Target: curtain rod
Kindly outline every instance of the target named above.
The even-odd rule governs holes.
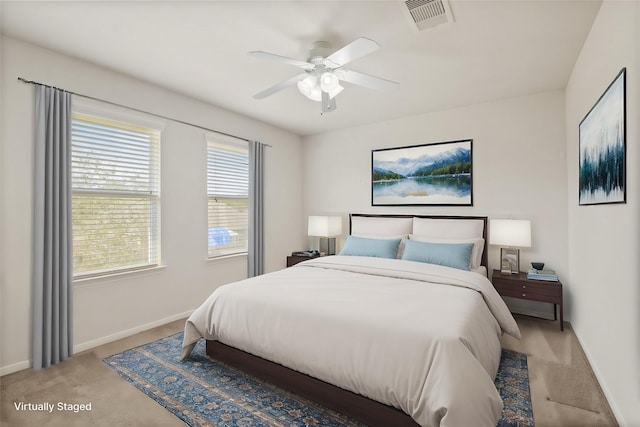
[[[135,108],[98,98],[78,93],[73,92],[53,86],[20,77],[18,77],[18,80],[24,83],[48,87],[55,89],[61,90],[75,96],[77,96],[96,101],[102,102],[119,107],[126,108],[141,113],[150,115],[182,124],[190,126],[222,135],[242,140],[250,143],[249,139],[241,137],[220,131],[208,128],[188,122],[158,114]],[[270,144],[262,144],[268,147],[272,147]]]

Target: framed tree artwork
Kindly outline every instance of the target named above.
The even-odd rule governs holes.
[[[625,90],[626,78],[626,68],[623,68],[584,118],[579,125],[579,205],[586,205],[620,203],[626,203],[626,94]]]
[[[439,206],[472,206],[472,139],[372,150],[372,206],[422,206],[426,205]]]

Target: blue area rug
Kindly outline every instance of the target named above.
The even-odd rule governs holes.
[[[534,427],[534,423],[530,393],[527,358],[526,354],[503,349],[499,367],[495,381],[495,385],[503,400],[504,406],[502,414],[497,427]]]
[[[190,359],[184,362],[179,361],[183,333],[181,333],[105,358],[103,362],[143,392],[170,411],[190,426],[234,426],[238,427],[297,426],[320,426],[325,427],[364,426],[358,422],[315,403],[259,380],[206,356],[204,340],[200,340],[193,352]],[[528,427],[534,425],[531,406],[526,355],[504,349],[496,381],[496,385],[506,405],[497,427]]]

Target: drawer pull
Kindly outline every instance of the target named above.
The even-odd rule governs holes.
[[[523,285],[522,288],[525,289],[526,289],[526,285]]]
[[[526,297],[526,294],[523,293],[522,296],[525,297]]]

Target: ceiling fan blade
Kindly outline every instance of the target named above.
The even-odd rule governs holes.
[[[279,83],[263,91],[258,93],[253,96],[256,99],[263,99],[277,92],[294,85],[299,81],[303,79],[307,76],[307,73],[302,73],[287,80]]]
[[[332,68],[338,68],[352,61],[375,51],[379,49],[380,47],[377,42],[366,38],[359,38],[330,55],[325,60],[325,65],[329,66]]]
[[[322,113],[326,113],[334,111],[336,108],[336,104],[335,99],[331,98],[330,97],[329,93],[322,91],[322,97],[321,101],[322,105]]]
[[[350,70],[340,69],[335,72],[339,79],[357,85],[379,90],[393,90],[399,88],[399,83],[381,78]]]
[[[253,51],[248,54],[257,58],[273,61],[286,63],[306,70],[310,70],[314,69],[314,65],[310,63],[290,58],[261,51]]]

